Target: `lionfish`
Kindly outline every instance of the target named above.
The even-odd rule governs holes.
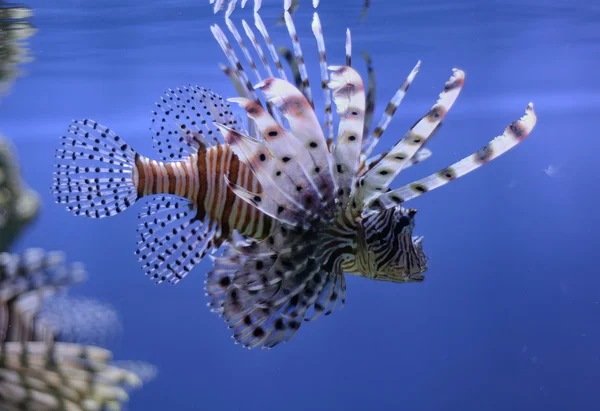
[[[120,213],[144,197],[150,197],[139,217],[139,244],[136,252],[146,274],[157,282],[180,282],[209,252],[214,261],[205,283],[212,310],[226,319],[236,342],[248,347],[271,348],[293,337],[303,321],[310,321],[345,304],[345,273],[395,283],[422,281],[428,266],[421,237],[413,235],[417,210],[403,207],[406,202],[463,176],[511,149],[528,136],[537,121],[532,103],[527,105],[525,115],[507,126],[502,134],[473,154],[433,174],[393,190],[388,188],[401,171],[429,155],[423,145],[431,138],[462,90],[466,73],[455,68],[436,102],[392,148],[378,156],[370,157],[420,68],[419,61],[393,96],[375,129],[368,134],[374,107],[359,73],[351,66],[351,31],[346,31],[346,65],[328,67],[320,17],[315,11],[312,26],[319,54],[324,110],[323,126],[318,120],[300,42],[291,16],[286,9],[285,18],[301,80],[297,86],[289,82],[272,41],[258,12],[253,16],[279,75],[275,75],[252,28],[243,20],[243,28],[269,77],[263,78],[236,26],[226,17],[226,25],[242,51],[258,83],[253,87],[231,43],[218,24],[210,29],[229,61],[229,72],[242,96],[226,99],[206,88],[191,86],[171,90],[162,97],[153,116],[151,131],[161,162],[141,155],[112,130],[90,119],[74,121],[56,154],[59,159],[53,189],[56,199],[74,214],[98,219]],[[239,105],[247,115],[247,126],[235,116],[229,102]],[[335,142],[332,101],[339,119]],[[215,258],[211,255],[223,244],[228,244],[221,256]]]

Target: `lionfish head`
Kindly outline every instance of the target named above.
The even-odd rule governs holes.
[[[402,207],[398,205],[382,211],[372,213],[363,219],[357,256],[363,261],[360,265],[363,276],[376,280],[394,282],[419,282],[424,280],[424,273],[427,269],[427,257],[423,251],[422,244],[423,237],[413,237],[413,232],[417,210]]]

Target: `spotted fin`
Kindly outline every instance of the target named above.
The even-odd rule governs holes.
[[[505,153],[524,140],[531,132],[536,125],[537,119],[532,102],[527,106],[525,115],[520,119],[507,126],[502,135],[496,137],[485,146],[475,153],[431,175],[379,196],[379,200],[384,207],[390,207],[412,199],[442,186],[475,170],[483,165]]]
[[[294,226],[308,226],[309,224],[306,218],[299,217],[299,213],[293,211],[293,209],[288,208],[282,203],[278,203],[273,200],[265,193],[258,193],[250,191],[232,182],[225,178],[229,188],[240,198],[263,213],[281,222]]]
[[[319,292],[316,300],[307,312],[307,316],[303,319],[306,321],[314,321],[323,314],[326,316],[330,315],[338,306],[341,310],[345,304],[346,294],[346,282],[344,274],[328,271],[321,273],[324,277],[323,287]]]
[[[262,187],[262,194],[251,193],[238,187],[230,182],[230,187],[241,197],[264,212],[281,221],[295,222],[304,220],[303,214],[311,214],[301,204],[302,199],[296,185],[287,174],[283,173],[278,161],[272,155],[264,142],[248,137],[217,123],[217,125],[227,142],[242,161],[249,166]]]
[[[319,313],[326,312],[339,297],[332,290],[339,289],[336,285],[336,278],[342,277],[342,273],[332,273],[322,269],[319,262],[313,256],[316,244],[289,252],[257,257],[249,250],[240,254],[233,250],[227,250],[223,256],[216,259],[213,269],[209,274],[206,283],[206,290],[211,299],[210,305],[214,311],[222,315],[234,333],[233,338],[239,343],[248,348],[272,348],[281,343],[289,341],[298,331],[310,308]]]
[[[214,222],[204,222],[199,218],[197,208],[184,199],[172,196],[156,197],[149,201],[139,215],[138,233],[139,237],[136,253],[146,275],[157,284],[167,281],[172,284],[176,284],[181,280],[203,259],[205,255],[213,250],[220,239],[220,234]]]
[[[335,191],[335,184],[332,174],[332,159],[327,146],[324,135],[313,108],[302,94],[291,84],[283,80],[271,78],[255,86],[265,93],[266,98],[274,104],[289,122],[290,134],[294,136],[300,144],[295,154],[297,156],[307,153],[312,162],[304,161],[303,164],[310,164],[310,170],[318,171],[314,175],[317,190],[323,199],[332,198]]]
[[[198,150],[211,146],[215,140],[217,135],[213,126],[212,121],[218,121],[236,129],[237,123],[230,108],[230,104],[219,95],[202,87],[189,85],[166,92],[156,104],[158,110],[152,112],[151,128],[154,145],[162,161],[172,161],[185,159],[191,154],[195,154]]]
[[[438,100],[428,113],[417,122],[390,151],[381,161],[359,179],[360,186],[356,196],[356,204],[367,206],[381,194],[386,191],[390,184],[436,129],[456,100],[464,83],[464,72],[454,68],[452,77],[446,83],[444,89],[440,95]]]
[[[116,215],[136,202],[138,195],[134,179],[135,162],[137,154],[124,140],[108,128],[99,124],[92,120],[85,120],[74,120],[68,130],[70,136],[61,136],[61,145],[56,151],[57,161],[55,165],[54,182],[51,189],[57,203],[66,205],[67,210],[76,215],[82,215],[93,218],[101,218]]]
[[[339,118],[338,134],[333,153],[338,187],[338,194],[344,206],[349,200],[351,191],[356,177],[361,150],[362,134],[364,124],[366,102],[364,86],[359,74],[349,66],[343,67],[331,66],[331,79],[329,86],[333,91],[333,98]]]
[[[250,99],[236,98],[228,100],[237,103],[246,110],[248,117],[254,121],[271,155],[278,161],[275,174],[274,181],[285,176],[290,179],[297,191],[296,196],[301,196],[302,200],[296,201],[302,205],[303,209],[310,211],[314,215],[322,215],[322,194],[319,190],[319,173],[324,173],[323,166],[315,165],[309,153],[299,140],[275,121],[261,106],[254,104]],[[306,169],[310,165],[315,168]]]

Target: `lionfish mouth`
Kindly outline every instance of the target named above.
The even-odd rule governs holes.
[[[425,236],[416,236],[412,237],[413,247],[416,254],[417,259],[419,263],[415,269],[418,271],[410,272],[407,274],[409,281],[414,281],[419,282],[423,281],[425,277],[423,273],[427,270],[427,258],[424,252],[423,253],[422,242]]]

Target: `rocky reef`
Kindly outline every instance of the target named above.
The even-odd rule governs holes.
[[[0,410],[65,410],[92,411],[108,409],[118,411],[128,399],[128,390],[138,387],[156,377],[156,368],[144,362],[111,362],[112,352],[97,345],[74,342],[78,339],[112,333],[114,327],[119,326],[115,313],[107,306],[91,300],[73,299],[65,296],[69,288],[86,280],[85,267],[79,263],[67,263],[63,253],[32,248],[21,254],[0,253]]]

